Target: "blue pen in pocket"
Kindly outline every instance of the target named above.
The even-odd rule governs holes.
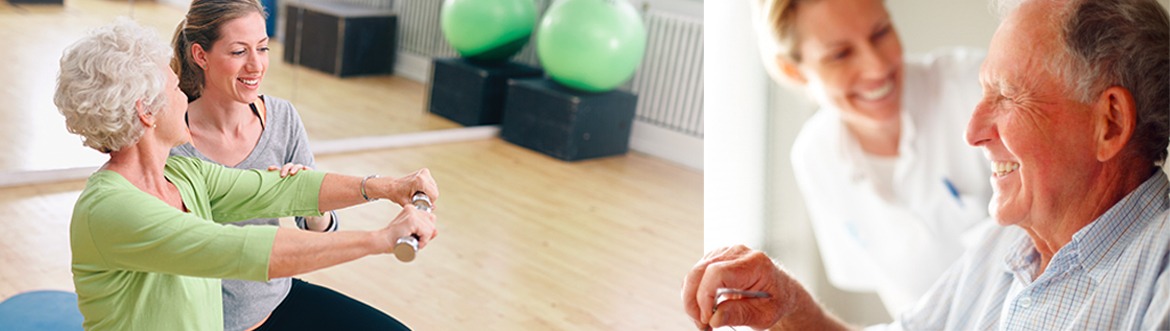
[[[943,182],[948,191],[951,195],[956,201],[960,207],[964,207],[964,205],[960,195],[957,189],[952,182],[948,179],[944,177]]]

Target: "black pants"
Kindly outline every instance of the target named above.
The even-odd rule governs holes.
[[[274,330],[394,330],[409,331],[410,329],[392,317],[370,306],[330,289],[308,283],[294,277],[289,294],[273,312],[266,322],[256,329],[257,331]]]

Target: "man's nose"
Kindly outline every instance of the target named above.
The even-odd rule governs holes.
[[[985,99],[977,105],[968,124],[965,136],[968,143],[972,146],[978,147],[987,143],[993,139],[997,133],[994,123],[992,119],[993,111],[992,107],[989,102]]]

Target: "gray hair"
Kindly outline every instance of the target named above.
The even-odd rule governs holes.
[[[1118,86],[1125,88],[1133,95],[1137,110],[1137,125],[1133,135],[1135,147],[1138,154],[1152,161],[1160,161],[1166,158],[1167,142],[1170,137],[1170,18],[1165,9],[1154,0],[1072,0],[1067,3],[1063,10],[1053,14],[1064,52],[1055,57],[1053,72],[1064,79],[1065,88],[1075,100],[1084,103],[1092,103],[1107,87]],[[1001,17],[1018,8],[1022,0],[1003,0],[995,4]]]
[[[60,68],[54,99],[54,103],[65,118],[68,131],[81,136],[84,145],[104,153],[115,151],[134,143],[142,136],[145,127],[137,118],[136,104],[141,101],[145,110],[162,109],[167,106],[166,85],[168,72],[164,69],[170,57],[170,49],[155,33],[128,19],[119,18],[115,23],[95,29],[65,50],[60,60]]]

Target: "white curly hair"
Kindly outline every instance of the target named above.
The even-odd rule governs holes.
[[[141,26],[128,18],[118,18],[115,23],[95,29],[65,50],[60,60],[60,68],[54,99],[54,103],[65,118],[68,131],[81,137],[84,145],[104,153],[117,151],[136,142],[143,134],[145,127],[137,118],[136,106],[140,102],[148,113],[167,106],[166,84],[168,71],[167,64],[171,56],[171,49],[155,32]]]

